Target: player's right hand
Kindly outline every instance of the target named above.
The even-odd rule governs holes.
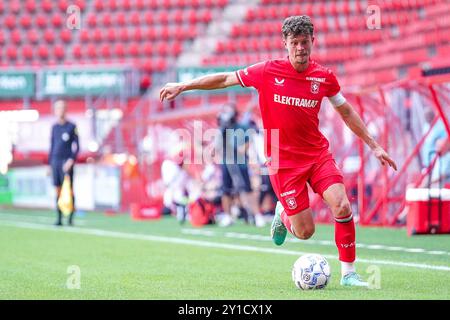
[[[164,99],[171,100],[172,100],[180,94],[183,90],[182,85],[179,83],[167,83],[160,91],[160,99],[161,103]]]

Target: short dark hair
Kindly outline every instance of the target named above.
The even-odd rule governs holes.
[[[312,22],[310,17],[306,15],[299,16],[291,16],[285,19],[283,23],[282,30],[283,37],[286,39],[290,34],[295,37],[299,35],[309,35],[313,36],[314,30],[314,26]]]

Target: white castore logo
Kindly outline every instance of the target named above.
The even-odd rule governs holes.
[[[280,79],[276,78],[275,79],[275,85],[282,86],[284,86],[285,79],[278,80]]]

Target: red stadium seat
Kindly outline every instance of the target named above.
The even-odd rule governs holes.
[[[93,41],[97,43],[101,42],[103,39],[103,34],[102,29],[96,28],[98,29],[93,30],[91,37],[91,41]]]
[[[21,5],[20,1],[14,0],[9,2],[9,9],[11,13],[16,14],[20,13]]]
[[[96,11],[100,11],[104,10],[105,6],[104,2],[106,1],[100,0],[95,0],[94,5],[94,7]]]
[[[161,56],[165,56],[168,55],[169,51],[169,48],[166,41],[159,41],[158,43],[157,41],[156,47],[155,45],[157,53]]]
[[[108,40],[108,41],[112,42],[116,41],[118,37],[117,34],[117,30],[114,28],[110,28],[106,30],[108,31],[107,32],[106,36]]]
[[[32,17],[30,15],[26,14],[25,14],[20,17],[20,25],[24,28],[28,29],[32,24]]]
[[[147,7],[146,0],[136,0],[135,5],[137,10],[141,11],[146,9]]]
[[[182,51],[182,44],[180,42],[176,41],[174,42],[173,42],[171,51],[173,55],[178,56]]]
[[[84,11],[86,7],[86,1],[84,0],[76,0],[73,2],[75,2],[74,4],[79,7],[81,11]]]
[[[135,11],[135,12],[130,13],[129,18],[130,23],[135,26],[140,25],[140,13]]]
[[[109,44],[104,44],[100,47],[100,51],[99,52],[101,57],[107,58],[111,57],[111,45]]]
[[[97,25],[97,21],[96,16],[95,14],[91,14],[86,17],[86,20],[89,27],[95,27]]]
[[[65,43],[70,43],[72,39],[72,32],[68,29],[62,29],[60,32],[60,39]]]
[[[119,3],[119,7],[123,10],[124,10],[128,11],[132,9],[132,4],[130,0],[118,0],[120,1]]]
[[[49,55],[48,49],[46,45],[40,45],[38,48],[38,56],[42,59],[48,59]]]
[[[72,53],[74,57],[79,59],[80,58],[82,57],[82,50],[80,45],[79,44],[75,44],[72,49]]]
[[[181,24],[183,21],[184,11],[179,9],[173,11],[171,16],[171,20],[178,24]]]
[[[130,36],[127,29],[123,28],[124,29],[120,29],[119,34],[119,39],[124,42],[126,42],[130,40]]]
[[[125,49],[123,44],[121,43],[117,43],[116,45],[115,43],[114,50],[114,54],[118,57],[124,57],[125,55]]]
[[[67,11],[67,9],[72,3],[67,0],[59,0],[58,2],[58,6],[60,11],[66,13]]]
[[[138,43],[134,42],[133,42],[129,44],[128,49],[128,55],[135,57],[139,55],[140,51],[140,47]]]
[[[65,56],[65,50],[63,45],[58,44],[54,46],[53,50],[53,54],[55,58],[59,60],[63,60]]]
[[[167,11],[163,10],[164,11],[159,11],[157,15],[156,14],[156,19],[160,24],[167,25],[169,21],[169,16]]]
[[[85,43],[89,41],[90,39],[90,33],[89,31],[85,29],[81,29],[79,38],[83,44],[84,43]]]
[[[35,17],[35,24],[41,29],[45,28],[47,26],[47,22],[48,18],[45,15],[41,14],[37,14]]]
[[[146,11],[144,14],[144,22],[148,25],[153,25],[154,21],[154,13],[150,11]]]
[[[106,0],[105,3],[105,7],[112,11],[116,11],[118,9],[117,0]]]
[[[96,58],[97,56],[97,49],[96,51],[97,45],[93,43],[91,43],[86,46],[86,53],[87,57],[92,58]]]
[[[3,31],[1,29],[0,32],[0,45],[3,45],[5,42],[5,36]],[[1,59],[1,54],[0,57]]]
[[[54,30],[50,29],[46,29],[44,32],[44,40],[48,43],[53,43],[55,40],[55,34]]]
[[[11,60],[16,60],[17,58],[17,48],[14,46],[8,46],[6,49],[6,56]]]
[[[111,14],[109,13],[105,13],[102,17],[102,22],[103,26],[109,27],[110,26],[113,24]]]
[[[4,24],[10,29],[14,29],[16,26],[16,20],[15,16],[10,14],[11,15],[7,15],[4,19]]]
[[[32,46],[27,44],[22,47],[22,57],[23,57],[27,60],[31,60],[33,57],[33,51],[34,51]]]
[[[40,37],[36,29],[30,29],[27,33],[27,38],[30,43],[34,44],[38,42]]]
[[[149,56],[153,55],[154,50],[154,46],[152,42],[145,42],[143,48],[143,52],[145,56]]]
[[[118,12],[115,16],[114,20],[116,24],[117,25],[121,26],[125,26],[127,24],[126,17],[124,12]]]
[[[16,29],[14,30],[12,30],[10,35],[11,39],[14,44],[20,44],[22,42],[22,38],[20,30]]]
[[[63,26],[64,22],[62,15],[59,13],[55,13],[52,17],[52,25],[57,28]]]
[[[144,38],[143,32],[141,28],[140,27],[136,27],[131,33],[131,37],[133,41],[137,41],[138,42],[143,40]]]
[[[53,7],[52,2],[51,0],[42,0],[41,3],[41,8],[46,12],[51,12]]]

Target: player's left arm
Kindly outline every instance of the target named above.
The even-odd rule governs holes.
[[[346,101],[341,104],[335,105],[335,109],[340,115],[343,120],[349,129],[353,132],[367,144],[371,149],[376,157],[380,162],[383,166],[387,164],[397,171],[397,166],[395,162],[381,146],[377,142],[370,134],[366,126],[358,114],[354,109],[351,104]]]

